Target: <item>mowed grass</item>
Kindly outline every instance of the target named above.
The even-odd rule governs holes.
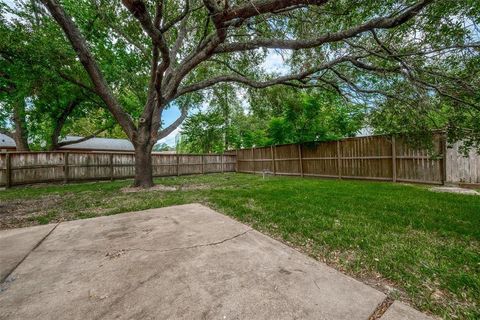
[[[293,246],[319,260],[324,262],[424,311],[449,319],[480,319],[480,197],[464,195],[430,192],[427,186],[409,185],[375,182],[327,180],[280,177],[269,177],[263,180],[261,176],[241,174],[213,174],[202,176],[168,177],[155,180],[157,184],[179,187],[176,191],[156,191],[125,193],[120,190],[129,185],[131,181],[122,181],[28,187],[0,191],[0,224],[2,228],[98,216],[194,202],[200,202]]]

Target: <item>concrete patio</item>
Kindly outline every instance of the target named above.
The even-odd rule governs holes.
[[[360,319],[367,320],[386,298],[384,294],[240,223],[199,204],[191,204],[42,226],[0,231],[0,319]],[[432,319],[400,302],[395,301],[380,318],[386,320]]]

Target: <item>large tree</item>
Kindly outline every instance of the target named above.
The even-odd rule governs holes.
[[[86,140],[114,127],[113,119],[105,110],[104,104],[93,91],[82,85],[83,67],[76,62],[76,56],[55,23],[48,17],[42,16],[34,2],[29,1],[25,3],[19,3],[12,9],[0,3],[0,78],[0,131],[16,140],[17,151],[28,151],[32,149],[45,149],[54,150],[62,146]],[[62,136],[78,132],[73,128],[86,117],[94,125],[80,132],[85,136],[77,140],[61,141]],[[102,117],[94,117],[102,113]]]
[[[258,89],[280,84],[301,88],[315,86],[336,91],[344,96],[363,95],[377,103],[392,99],[415,108],[419,97],[441,96],[449,102],[478,109],[478,102],[470,84],[459,81],[459,75],[446,72],[453,67],[467,75],[468,81],[479,81],[465,70],[465,61],[476,55],[479,44],[474,43],[479,9],[479,1],[422,0],[382,1],[276,0],[220,1],[212,0],[155,1],[122,0],[123,6],[103,1],[91,1],[92,10],[104,13],[100,18],[108,22],[111,34],[107,35],[112,43],[121,38],[129,42],[125,52],[142,58],[144,65],[148,65],[148,73],[145,77],[143,108],[140,112],[132,112],[120,98],[123,85],[105,77],[106,62],[99,60],[98,43],[86,37],[84,20],[74,1],[40,0],[63,30],[93,84],[92,90],[100,97],[135,146],[136,166],[135,185],[145,187],[153,185],[152,175],[151,150],[157,140],[174,130],[184,119],[186,111],[169,127],[162,129],[162,111],[173,103],[182,106],[187,105],[192,96],[219,83],[236,83]],[[288,74],[271,74],[262,72],[259,63],[264,60],[269,50],[282,50],[290,66]],[[147,67],[142,67],[137,73],[146,73]]]

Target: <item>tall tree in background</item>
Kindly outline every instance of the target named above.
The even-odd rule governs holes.
[[[289,88],[273,87],[259,94],[253,93],[250,100],[253,115],[260,118],[265,117],[268,121],[266,130],[269,144],[299,143],[315,141],[328,141],[353,136],[365,126],[366,108],[363,104],[350,102],[336,93],[316,88],[300,91]]]
[[[215,1],[211,0],[158,1],[122,0],[124,8],[116,3],[91,1],[86,3],[74,1],[41,0],[51,15],[63,30],[93,84],[92,90],[100,97],[135,147],[136,165],[135,185],[146,187],[152,186],[151,150],[157,140],[174,130],[185,119],[186,111],[168,128],[162,129],[161,113],[173,102],[181,106],[188,106],[188,96],[221,83],[237,83],[256,88],[263,88],[279,84],[303,88],[313,86],[335,91],[344,96],[360,95],[354,99],[368,99],[373,103],[382,103],[389,100],[401,101],[413,108],[429,97],[436,96],[448,103],[472,109],[479,107],[476,95],[469,85],[478,80],[466,68],[465,61],[475,56],[478,44],[474,43],[476,29],[470,25],[477,23],[480,4],[476,1],[425,0],[411,1],[361,1],[292,0]],[[133,62],[140,62],[133,75],[136,84],[116,80],[111,71],[120,55],[112,54],[108,64],[104,52],[112,49],[119,38],[125,41],[124,55],[131,57]],[[267,55],[267,49],[288,50],[290,73],[282,75],[263,74],[257,66]],[[131,108],[121,94],[130,85],[143,86],[145,94]],[[101,22],[94,34],[103,32],[103,38],[111,46],[106,46],[93,36],[89,36],[90,16]],[[466,83],[458,81],[460,72],[466,75]]]
[[[247,110],[225,98],[218,99],[222,94],[216,93],[209,109],[192,115],[188,116],[181,129],[181,138],[179,150],[183,152],[221,152],[234,148],[244,148],[265,146],[290,143],[298,143],[333,140],[353,136],[365,126],[366,109],[364,105],[350,103],[341,98],[338,94],[312,89],[301,91],[291,88],[273,87],[263,90],[260,95],[256,91],[251,92],[250,101],[250,106]]]
[[[180,152],[193,153],[217,153],[225,150],[225,137],[226,125],[225,120],[222,115],[218,110],[213,110],[208,112],[195,114],[187,117],[182,126],[180,139],[177,150]]]
[[[81,77],[83,69],[76,61],[76,57],[55,24],[49,17],[41,16],[36,2],[29,1],[24,4],[20,4],[11,12],[4,4],[0,6],[0,76],[0,102],[2,109],[0,116],[0,131],[15,139],[17,150],[44,149],[54,150],[62,146],[87,140],[114,126],[113,118],[106,112],[100,119],[95,119],[94,115],[105,109],[104,104],[95,93],[82,84]],[[86,118],[96,125],[89,131],[83,131],[84,138],[68,141],[60,141],[68,128],[68,133],[75,133],[71,125]],[[10,13],[12,18],[6,19]]]

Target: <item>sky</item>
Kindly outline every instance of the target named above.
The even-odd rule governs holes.
[[[163,126],[164,128],[167,127],[173,122],[181,115],[180,111],[178,107],[174,105],[172,105],[169,109],[165,110],[162,114]],[[179,127],[176,129],[169,135],[165,138],[161,139],[158,143],[165,143],[170,146],[175,146],[175,138],[176,136],[179,132],[181,127]]]

